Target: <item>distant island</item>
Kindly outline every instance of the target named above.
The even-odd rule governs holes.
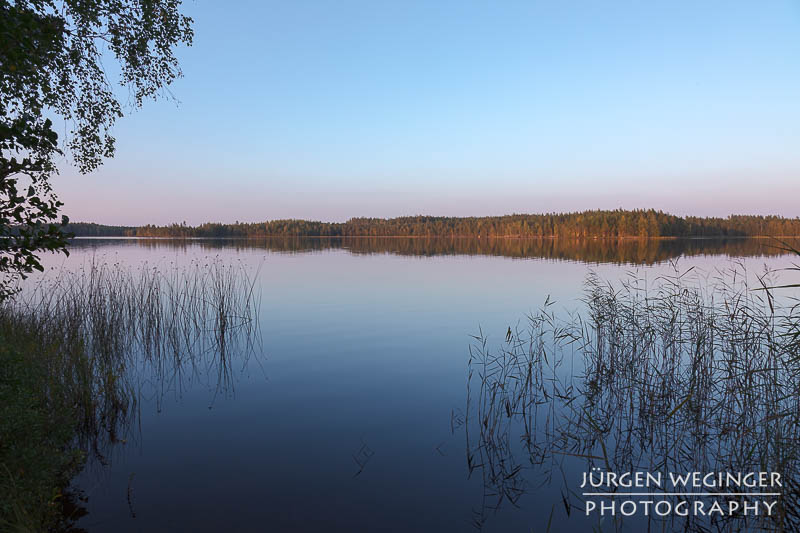
[[[255,238],[279,236],[314,237],[473,237],[496,238],[600,238],[605,239],[638,238],[800,236],[800,218],[787,218],[776,216],[733,215],[726,218],[714,217],[681,217],[654,210],[596,210],[571,213],[515,214],[502,216],[470,217],[409,216],[386,219],[380,218],[354,218],[342,223],[301,220],[297,219],[274,220],[257,223],[205,223],[198,226],[189,226],[184,223],[165,226],[111,226],[84,222],[68,223],[66,230],[79,237],[111,237],[115,236],[189,238]]]

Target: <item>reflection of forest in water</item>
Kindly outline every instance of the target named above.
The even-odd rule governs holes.
[[[465,255],[482,255],[518,258],[538,258],[595,263],[634,264],[653,264],[682,256],[721,255],[732,257],[777,256],[785,253],[778,241],[768,239],[746,238],[716,239],[649,239],[607,240],[533,239],[469,238],[333,237],[272,237],[260,239],[82,239],[74,241],[77,246],[101,246],[105,244],[119,245],[123,242],[147,248],[175,248],[200,247],[204,249],[262,249],[280,253],[303,253],[341,249],[356,254],[392,254],[414,256]]]

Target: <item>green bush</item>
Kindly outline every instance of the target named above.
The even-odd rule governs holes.
[[[58,380],[52,379],[46,364],[47,359],[36,339],[0,333],[0,529],[8,531],[47,531],[57,526],[63,519],[61,511],[62,494],[70,479],[82,465],[84,455],[75,445],[75,414],[73,408],[57,400],[64,398]]]

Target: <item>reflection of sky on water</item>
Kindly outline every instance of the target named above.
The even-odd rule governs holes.
[[[651,279],[670,269],[668,264],[637,267],[540,259],[518,260],[482,255],[421,257],[383,253],[355,255],[339,249],[310,254],[285,254],[257,248],[207,249],[194,242],[184,247],[141,247],[122,241],[98,247],[83,241],[68,258],[48,258],[48,266],[71,268],[91,260],[151,265],[184,264],[193,259],[218,256],[224,261],[241,261],[258,279],[263,356],[246,364],[233,360],[234,387],[230,394],[214,396],[214,388],[201,379],[181,392],[172,387],[162,398],[160,413],[155,394],[142,400],[138,441],[117,452],[109,470],[93,469],[78,481],[89,497],[89,516],[79,524],[90,529],[123,531],[192,530],[297,530],[468,531],[473,509],[480,505],[480,479],[467,480],[464,434],[450,432],[451,411],[464,407],[467,346],[479,327],[497,344],[508,329],[541,305],[549,294],[557,309],[578,310],[585,276],[592,269],[602,278],[617,279],[634,268]],[[487,524],[488,530],[523,530],[544,527],[551,508],[561,497],[543,490],[520,499],[521,510],[504,509]],[[731,265],[726,257],[700,256],[679,260],[681,270],[694,266],[707,271]],[[791,259],[755,257],[743,260],[751,271],[788,266]],[[359,465],[354,459],[364,443],[374,452],[358,476]]]

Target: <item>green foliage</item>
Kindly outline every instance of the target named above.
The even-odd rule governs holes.
[[[49,179],[57,171],[54,158],[67,152],[81,172],[92,171],[114,153],[114,139],[109,131],[123,112],[103,67],[103,60],[113,55],[120,67],[120,84],[128,89],[134,106],[141,106],[145,99],[157,97],[181,72],[172,50],[180,43],[192,44],[191,19],[178,13],[180,0],[156,0],[144,2],[133,0],[0,0],[0,273],[6,276],[0,283],[0,299],[11,293],[13,280],[41,267],[35,252],[43,250],[65,250],[67,236],[60,226],[68,221],[57,219],[60,204],[51,189]],[[60,144],[51,117],[63,122],[70,134]]]
[[[66,235],[55,222],[59,208],[62,204],[49,192],[49,186],[46,181],[36,180],[29,184],[26,192],[20,195],[18,179],[0,174],[0,274],[15,273],[23,277],[34,270],[43,270],[34,252],[36,250],[56,250],[63,249],[66,243]],[[0,279],[0,301],[15,292],[10,278]],[[68,220],[64,216],[63,223]]]
[[[449,217],[413,216],[388,219],[376,218],[353,218],[343,223],[334,223],[291,219],[252,223],[207,223],[194,227],[181,224],[158,226],[149,225],[137,228],[102,226],[104,235],[151,237],[208,238],[241,237],[294,236],[382,237],[393,236],[416,237],[515,237],[534,238],[543,237],[616,239],[670,237],[706,237],[793,236],[800,235],[800,219],[791,219],[775,216],[731,216],[727,218],[680,217],[653,210],[618,210],[587,211],[574,213],[524,214],[490,217]],[[98,230],[82,232],[83,227],[71,226],[77,235],[94,235]]]
[[[62,228],[65,232],[76,236],[89,237],[107,237],[124,236],[136,230],[134,227],[122,226],[109,226],[92,223],[76,222],[78,223],[69,222]]]
[[[47,349],[32,337],[10,336],[0,332],[0,529],[7,531],[46,531],[61,519],[62,492],[70,477],[82,463],[82,454],[71,446],[74,436],[74,412],[67,404],[57,401],[64,396],[60,381],[52,379],[46,366],[47,359],[40,352]]]

